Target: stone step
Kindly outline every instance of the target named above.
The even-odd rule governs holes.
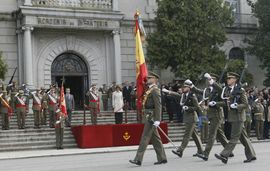
[[[0,146],[0,152],[13,151],[23,151],[38,150],[54,149],[55,149],[55,142],[50,144],[45,145],[33,146],[35,145],[29,146],[23,146],[9,147],[1,148]],[[63,145],[65,149],[66,148],[77,148],[77,145],[75,144],[66,144],[65,141]]]

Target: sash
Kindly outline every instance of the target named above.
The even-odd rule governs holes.
[[[17,96],[18,101],[20,105],[25,105],[25,103],[24,99],[21,99],[24,97],[21,98]]]
[[[95,99],[94,100],[98,101],[99,98],[97,97],[99,96],[95,95],[97,94],[91,91],[90,92],[91,96]]]
[[[39,97],[34,94],[33,93],[33,98],[36,104],[41,105],[41,101]]]
[[[56,101],[55,97],[51,96],[53,95],[48,94],[48,96],[51,102],[52,101],[55,105],[57,103],[57,99]]]

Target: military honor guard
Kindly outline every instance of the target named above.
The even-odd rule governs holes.
[[[201,102],[202,103],[206,103],[207,105],[207,109],[206,113],[210,123],[209,132],[209,137],[204,151],[203,154],[198,154],[198,157],[203,159],[203,160],[207,161],[211,150],[216,139],[225,147],[227,145],[228,141],[222,128],[221,125],[223,122],[224,115],[223,110],[224,105],[225,107],[225,103],[224,101],[221,97],[222,89],[222,87],[217,83],[218,75],[212,73],[210,74],[207,73],[203,76],[208,80],[209,84],[208,83],[209,86],[203,90],[197,88],[197,87],[193,86],[192,91],[193,91],[198,94],[201,94],[203,98]],[[234,155],[232,154],[229,156],[231,157]]]
[[[64,131],[64,123],[66,119],[66,116],[62,113],[60,109],[57,109],[56,112],[56,121],[55,126],[56,142],[56,147],[59,151],[59,149],[63,149],[63,145]]]
[[[264,107],[262,103],[263,103],[263,98],[264,97],[260,96],[255,100],[255,103],[253,109],[255,124],[255,129],[256,135],[258,140],[262,140],[263,138],[263,132],[265,116]]]
[[[17,120],[18,128],[20,129],[24,129],[25,127],[25,121],[26,113],[28,113],[28,108],[27,99],[25,95],[24,97],[24,92],[23,90],[19,90],[19,94],[18,92],[14,97],[15,106],[17,114]]]
[[[49,107],[48,104],[48,97],[44,88],[41,88],[41,123],[42,125],[46,125],[47,124],[47,120],[48,108]]]
[[[215,157],[220,160],[225,164],[228,162],[228,158],[232,153],[236,145],[240,138],[240,142],[244,145],[246,158],[247,158],[244,162],[244,163],[251,162],[255,160],[256,160],[256,155],[251,143],[247,135],[244,125],[244,123],[246,119],[245,111],[248,106],[248,102],[247,97],[245,93],[245,91],[237,82],[239,78],[238,74],[233,72],[229,72],[227,75],[227,85],[223,90],[221,97],[224,99],[226,98],[227,100],[228,112],[228,120],[231,124],[231,138],[229,142],[225,147],[223,151],[219,154],[215,154]]]
[[[88,106],[85,107],[89,108],[91,116],[91,121],[93,125],[96,125],[97,123],[97,115],[99,112],[99,97],[98,92],[96,88],[96,84],[93,84],[89,90],[86,95],[87,95],[89,99],[88,98],[89,102],[88,100]]]
[[[35,128],[40,128],[41,120],[41,107],[42,109],[41,99],[42,97],[39,90],[38,90],[34,92],[31,92],[30,94],[30,98],[34,99],[33,100],[33,103],[32,108],[34,116],[34,124]]]
[[[10,98],[7,94],[7,91],[6,90],[2,90],[2,94],[0,96],[0,102],[1,104],[0,109],[2,120],[2,130],[8,130],[9,128],[10,119],[10,115],[12,111],[9,110],[11,110],[10,103],[11,99]]]
[[[49,93],[47,93],[48,99],[48,108],[49,114],[50,124],[50,128],[54,128],[54,124],[56,119],[56,112],[58,104],[58,97],[55,91],[55,88],[53,87],[51,88]]]
[[[142,163],[144,153],[151,139],[154,148],[157,155],[157,159],[158,161],[154,163],[155,165],[168,163],[167,162],[167,160],[165,152],[157,127],[160,125],[162,108],[161,101],[161,96],[160,92],[161,92],[157,85],[159,76],[155,73],[149,72],[149,75],[147,81],[149,87],[147,91],[145,92],[143,102],[143,108],[145,116],[145,123],[144,128],[138,150],[134,160],[129,160],[130,163],[135,164],[140,166]]]

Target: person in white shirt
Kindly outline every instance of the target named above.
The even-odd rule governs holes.
[[[115,90],[112,95],[112,102],[113,110],[115,114],[115,123],[118,124],[122,124],[123,116],[123,108],[124,104],[122,90],[121,92],[121,87],[118,85],[117,85]]]

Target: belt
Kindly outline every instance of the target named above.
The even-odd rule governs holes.
[[[98,100],[89,100],[89,102],[98,102]]]
[[[49,105],[55,105],[57,103],[51,102],[49,102]]]
[[[26,105],[18,104],[16,106],[17,108],[22,107],[26,107]]]

